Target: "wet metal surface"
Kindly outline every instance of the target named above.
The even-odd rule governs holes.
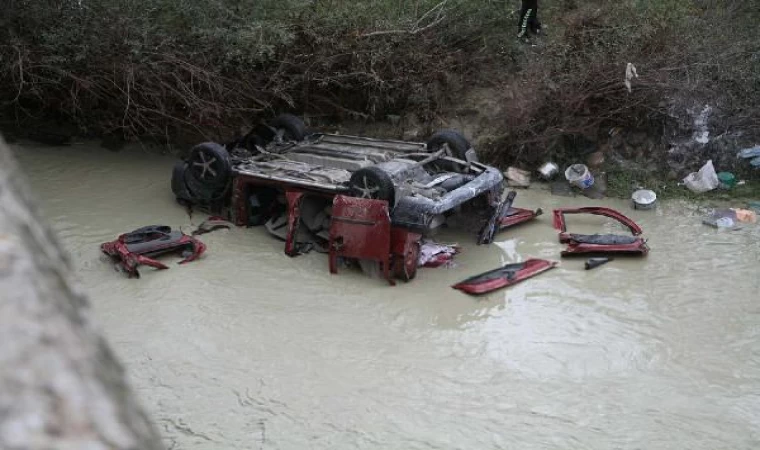
[[[516,207],[615,206],[641,224],[653,250],[646,259],[620,258],[593,271],[584,271],[584,259],[564,260],[558,269],[477,300],[448,287],[457,281],[503,264],[534,258],[557,259],[561,248],[549,214],[498,235],[492,246],[474,246],[474,236],[446,232],[440,241],[462,243],[456,268],[420,269],[415,282],[394,287],[349,270],[330,276],[325,255],[311,254],[291,259],[282,253],[283,245],[260,228],[221,230],[201,237],[209,250],[199,262],[159,272],[144,270],[140,280],[126,279],[99,255],[98,244],[142,225],[162,223],[190,231],[206,217],[198,215],[191,220],[173,201],[169,185],[173,159],[137,152],[110,153],[91,145],[56,149],[21,144],[16,148],[46,215],[70,253],[108,338],[125,364],[138,393],[160,427],[170,449],[757,449],[760,443],[760,226],[747,226],[736,232],[702,226],[700,214],[692,204],[663,202],[655,211],[633,211],[627,203],[551,196],[537,190],[519,192]],[[623,231],[606,218],[569,218],[573,231],[616,233]]]

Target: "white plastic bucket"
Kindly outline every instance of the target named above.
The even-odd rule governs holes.
[[[589,189],[594,183],[594,178],[585,164],[574,164],[566,169],[565,174],[566,179],[572,184],[582,189]]]

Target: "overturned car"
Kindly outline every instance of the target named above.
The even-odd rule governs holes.
[[[467,140],[457,131],[444,130],[435,134],[425,143],[321,133],[309,133],[300,118],[287,114],[255,127],[244,137],[228,144],[205,143],[194,146],[186,159],[175,164],[172,180],[172,189],[179,203],[230,217],[235,224],[242,226],[265,225],[269,231],[286,240],[286,253],[293,256],[305,250],[305,245],[317,243],[330,250],[333,201],[338,197],[380,201],[374,202],[351,201],[350,208],[367,208],[365,216],[375,217],[371,210],[382,206],[388,209],[391,241],[401,239],[405,245],[390,244],[391,248],[411,248],[408,242],[411,236],[418,240],[442,225],[453,215],[459,213],[478,227],[484,227],[499,215],[503,190],[503,176],[498,169],[479,163],[476,153]],[[408,261],[409,255],[396,255],[389,260]],[[362,222],[362,214],[351,213],[352,220]],[[404,279],[413,276],[406,266]],[[363,233],[359,227],[350,232]],[[305,231],[309,239],[301,238]],[[509,211],[500,214],[508,217]]]

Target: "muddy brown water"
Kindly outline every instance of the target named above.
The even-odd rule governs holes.
[[[142,401],[151,412],[170,449],[760,449],[760,226],[721,232],[701,225],[699,207],[683,202],[664,203],[655,211],[632,211],[625,202],[553,197],[538,189],[519,192],[516,206],[605,205],[619,208],[641,224],[653,250],[646,259],[617,260],[593,271],[583,271],[583,259],[562,261],[561,267],[511,288],[476,300],[450,288],[451,283],[502,264],[532,257],[558,259],[560,250],[548,213],[537,222],[500,234],[493,246],[477,247],[472,236],[447,230],[438,239],[463,243],[456,268],[422,269],[414,282],[393,287],[349,270],[330,276],[325,255],[311,254],[291,259],[282,253],[283,245],[260,228],[225,230],[202,236],[209,249],[203,260],[161,272],[144,270],[141,280],[128,280],[99,255],[98,244],[142,225],[159,223],[191,229],[191,219],[173,201],[169,183],[173,159],[136,150],[112,153],[89,144],[57,149],[18,143],[15,148],[46,215],[70,254],[80,280],[90,292],[97,318],[125,366]],[[613,230],[605,218],[573,219],[572,226]]]

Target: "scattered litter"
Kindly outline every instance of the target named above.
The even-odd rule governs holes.
[[[198,259],[206,248],[204,244],[195,238],[180,231],[172,231],[171,227],[163,225],[153,225],[140,228],[128,233],[120,235],[116,240],[101,244],[101,250],[116,261],[116,268],[126,273],[130,278],[134,277],[139,278],[138,265],[145,265],[160,269],[168,269],[168,267],[153,258],[159,255],[176,252],[180,252],[184,259],[178,263],[183,264]]]
[[[453,257],[460,252],[461,248],[458,244],[441,244],[430,241],[424,241],[421,246],[418,262],[418,266],[422,267],[435,268],[440,266],[453,267],[454,264]]]
[[[505,265],[499,268],[482,273],[466,279],[452,286],[452,288],[474,295],[478,295],[485,294],[504,287],[510,286],[549,270],[557,266],[558,262],[538,259],[530,259],[524,262]]]
[[[717,174],[717,176],[720,182],[720,189],[730,189],[736,186],[737,182],[735,177],[733,173],[727,172],[721,172]]]
[[[594,183],[594,178],[586,165],[582,164],[573,164],[566,169],[565,174],[566,179],[572,184],[582,189],[589,189]]]
[[[711,159],[697,172],[693,172],[683,179],[685,186],[693,192],[698,193],[702,193],[710,191],[718,187],[720,183]]]
[[[193,236],[201,235],[204,234],[221,229],[229,229],[233,228],[233,224],[221,217],[217,216],[211,216],[200,224],[191,234]]]
[[[650,190],[643,189],[635,191],[632,195],[633,209],[647,210],[652,209],[656,207],[657,196],[655,192]]]
[[[625,79],[624,83],[629,93],[633,92],[632,91],[632,87],[631,80],[634,78],[638,78],[638,74],[636,68],[633,64],[629,62],[626,67],[625,75]]]
[[[760,157],[760,145],[758,145],[753,147],[744,149],[738,152],[737,157],[739,158],[748,159]]]
[[[597,258],[592,258],[588,259],[585,263],[585,270],[591,270],[607,263],[613,260],[612,258],[604,257],[601,257]]]
[[[559,166],[552,162],[545,162],[538,170],[538,171],[543,179],[548,181],[553,179],[557,175],[559,171]]]
[[[736,224],[738,221],[735,211],[728,209],[721,209],[719,210],[714,210],[713,212],[703,219],[702,223],[715,228],[735,228]]]
[[[530,186],[531,179],[530,172],[512,167],[509,167],[505,173],[508,183],[509,187],[519,187],[526,188]]]
[[[739,222],[750,223],[757,223],[757,215],[754,211],[746,209],[734,209],[734,211],[736,218]]]

